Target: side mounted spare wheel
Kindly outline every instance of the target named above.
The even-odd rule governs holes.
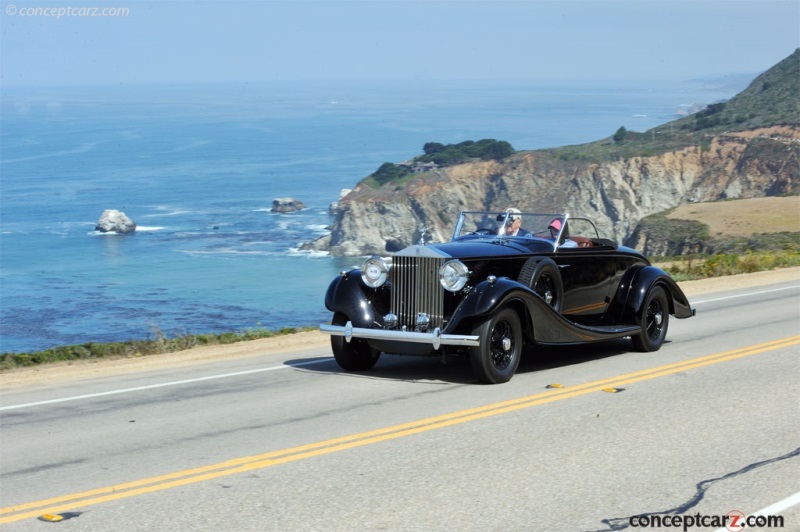
[[[342,369],[349,371],[364,371],[373,367],[380,357],[380,352],[372,348],[365,339],[354,338],[348,343],[343,336],[331,335],[331,347],[336,361]],[[332,325],[345,326],[348,320],[344,314],[340,313],[335,313],[332,320]]]
[[[561,312],[563,293],[563,282],[557,265],[551,258],[533,257],[526,261],[519,273],[518,281],[528,286],[548,303],[556,312]]]

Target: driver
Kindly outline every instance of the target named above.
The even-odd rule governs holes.
[[[504,212],[509,213],[506,223],[505,232],[506,236],[517,236],[521,237],[528,236],[532,236],[530,232],[522,228],[521,229],[522,221],[522,217],[519,209],[513,208],[509,208]]]

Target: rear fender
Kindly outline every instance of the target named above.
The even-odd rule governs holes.
[[[695,311],[691,307],[686,296],[671,276],[661,269],[653,266],[644,266],[628,272],[620,283],[618,291],[613,301],[621,315],[620,324],[640,324],[644,310],[644,303],[649,292],[654,286],[662,286],[669,296],[669,312],[677,318],[685,318],[692,317]]]

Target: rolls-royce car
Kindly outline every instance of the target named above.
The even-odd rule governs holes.
[[[649,353],[660,349],[666,338],[670,316],[682,319],[696,315],[684,293],[666,271],[652,265],[643,254],[600,236],[594,223],[587,219],[561,214],[524,213],[511,208],[504,212],[460,212],[450,242],[413,245],[386,257],[368,257],[360,268],[344,271],[332,281],[325,295],[325,307],[333,313],[331,324],[320,324],[320,331],[330,335],[334,358],[345,371],[368,371],[383,354],[442,356],[457,354],[468,356],[477,381],[493,384],[507,382],[514,376],[524,351],[538,346],[597,342],[629,337],[633,349]]]

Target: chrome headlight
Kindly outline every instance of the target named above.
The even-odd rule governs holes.
[[[451,260],[442,265],[439,271],[440,283],[445,289],[452,292],[456,292],[462,289],[466,284],[468,279],[469,271],[465,265],[460,260]]]
[[[387,280],[389,269],[389,264],[383,259],[377,256],[369,258],[365,261],[361,268],[361,276],[364,283],[371,288],[377,288],[383,285]]]

